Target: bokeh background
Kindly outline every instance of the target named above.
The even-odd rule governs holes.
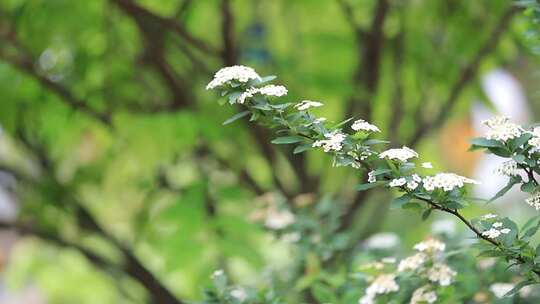
[[[376,190],[358,193],[354,187],[365,177],[347,168],[331,168],[331,159],[316,150],[294,156],[286,146],[272,146],[273,132],[241,120],[223,127],[222,122],[239,109],[217,105],[219,97],[203,88],[220,67],[238,64],[253,66],[262,75],[274,74],[290,90],[286,100],[317,99],[326,104],[315,112],[335,122],[351,117],[367,119],[381,128],[380,138],[389,138],[394,146],[406,145],[416,150],[439,171],[449,170],[483,181],[474,191],[477,197],[488,198],[505,182],[492,173],[498,161],[467,150],[469,138],[483,133],[480,121],[499,113],[525,124],[539,120],[537,35],[531,13],[507,0],[443,1],[419,0],[91,0],[1,0],[0,5],[0,289],[0,303],[179,303],[180,299],[198,300],[215,269],[226,269],[234,282],[258,285],[271,281],[294,300],[322,273],[342,268],[345,260],[373,244],[374,235],[407,248],[433,233],[460,234],[461,225],[436,216],[424,222],[415,213],[387,208],[393,193]],[[515,192],[487,207],[480,203],[467,210],[469,216],[495,209],[518,218],[532,211]],[[269,204],[293,207],[299,226],[291,233],[274,232],[286,219],[265,211]]]

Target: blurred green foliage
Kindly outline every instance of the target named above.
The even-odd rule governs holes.
[[[331,161],[320,153],[310,153],[305,157],[291,157],[289,151],[260,144],[271,140],[269,133],[240,122],[224,127],[221,123],[236,111],[218,107],[214,94],[203,89],[218,67],[239,63],[254,66],[264,74],[277,74],[289,88],[288,100],[311,99],[325,101],[324,113],[334,122],[351,115],[371,120],[397,142],[409,144],[420,131],[419,144],[448,119],[464,117],[474,99],[484,100],[476,75],[500,65],[514,66],[519,58],[534,63],[524,34],[530,22],[505,0],[451,1],[411,0],[407,1],[359,0],[349,1],[147,0],[135,1],[5,0],[0,3],[0,122],[4,131],[0,162],[17,177],[18,229],[29,236],[17,245],[5,275],[12,287],[35,283],[52,303],[141,303],[147,298],[156,303],[170,303],[159,288],[166,286],[179,299],[200,299],[214,269],[227,268],[233,282],[265,285],[271,281],[293,304],[324,270],[338,269],[343,280],[343,264],[359,241],[382,227],[388,196],[378,193],[360,198],[353,188],[359,177],[340,169],[327,170]],[[300,193],[313,195],[305,209],[305,241],[319,235],[338,244],[307,241],[301,249],[274,240],[271,234],[247,216],[257,208],[255,197],[272,190],[281,191],[287,201],[298,201]],[[402,235],[408,244],[424,238],[421,225]],[[105,265],[86,256],[85,249],[107,260]],[[391,214],[403,224],[418,221],[407,216]],[[134,256],[149,273],[132,270]],[[425,142],[422,148],[436,153],[438,144]],[[400,230],[392,220],[387,226]],[[376,61],[365,54],[378,54]],[[441,121],[434,121],[440,113],[444,114]]]

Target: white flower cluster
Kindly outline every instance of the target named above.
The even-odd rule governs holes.
[[[434,176],[428,176],[423,179],[423,184],[424,188],[428,191],[432,191],[436,189],[442,189],[445,191],[451,191],[456,188],[460,188],[464,186],[464,184],[479,184],[478,182],[468,178],[452,173],[439,173]]]
[[[382,159],[387,158],[385,159],[394,160],[398,160],[402,162],[406,162],[407,160],[420,156],[415,151],[405,146],[401,148],[390,149],[380,153],[379,157]]]
[[[432,163],[430,162],[424,162],[420,165],[424,168],[428,169],[432,169],[433,167]]]
[[[540,151],[540,127],[535,127],[532,132],[530,132],[533,136],[530,140],[529,138],[528,144],[534,147],[533,151]]]
[[[503,161],[502,165],[495,170],[495,173],[499,175],[508,176],[515,176],[519,175],[519,171],[518,164],[515,160],[509,160],[504,162]]]
[[[492,219],[498,217],[498,215],[489,213],[484,215],[480,218],[485,220],[488,219]]]
[[[245,83],[252,79],[261,80],[261,77],[257,74],[253,68],[240,65],[236,65],[234,66],[226,67],[219,70],[214,76],[213,80],[209,82],[206,88],[207,90],[217,88],[229,83],[234,80],[243,83]]]
[[[360,119],[354,122],[351,127],[354,131],[358,131],[360,130],[368,132],[380,132],[380,129],[376,126],[364,120]]]
[[[427,275],[428,279],[432,282],[437,283],[441,286],[447,286],[451,284],[453,280],[457,273],[450,268],[450,267],[445,264],[441,263],[436,263],[427,271]]]
[[[323,147],[324,152],[336,151],[340,151],[342,148],[342,144],[345,139],[346,139],[346,135],[342,133],[339,131],[333,131],[335,132],[324,134],[324,136],[328,139],[324,140],[319,140],[315,141],[312,145],[312,147]]]
[[[426,285],[415,290],[412,295],[410,302],[410,304],[431,303],[429,304],[433,303],[437,300],[437,296],[435,292],[436,291],[431,290],[430,292],[430,286]]]
[[[233,289],[232,289],[230,293],[231,297],[235,299],[240,302],[244,302],[247,299],[248,295],[245,289],[240,287],[238,287]]]
[[[323,103],[316,101],[306,100],[302,100],[302,101],[298,103],[294,106],[297,110],[302,111],[308,110],[310,108],[315,107],[319,107],[323,106]]]
[[[494,223],[493,223],[491,228],[483,232],[482,231],[482,235],[487,237],[491,239],[497,238],[498,237],[502,234],[507,234],[511,232],[511,229],[507,228],[501,228],[503,227],[503,223],[501,222],[496,222]]]
[[[399,285],[396,283],[394,274],[383,274],[376,277],[375,279],[366,290],[366,294],[359,300],[359,304],[370,304],[375,303],[375,297],[379,294],[387,294],[393,292],[397,292],[399,289]]]
[[[531,206],[535,208],[537,211],[540,210],[540,191],[537,191],[530,197],[525,200],[526,203]]]
[[[435,283],[441,286],[447,286],[451,284],[456,276],[456,272],[440,260],[442,256],[441,253],[446,249],[446,245],[433,237],[415,245],[413,248],[419,252],[400,261],[397,266],[397,273],[379,275],[367,289],[365,295],[358,301],[362,304],[376,303],[375,297],[379,294],[383,294],[400,290],[398,285],[394,279],[402,272],[411,272],[430,283],[417,289],[413,294],[409,303],[433,303],[437,300],[437,296],[434,291],[435,287],[432,283]],[[385,268],[384,261],[369,265],[379,270]],[[390,261],[395,264],[395,258]]]
[[[363,245],[368,249],[374,250],[389,249],[394,247],[398,245],[400,241],[399,236],[393,233],[381,232],[382,233],[377,233],[371,236],[366,240],[364,241]]]
[[[246,100],[247,99],[252,97],[256,94],[260,94],[262,95],[280,97],[286,95],[288,91],[287,90],[284,86],[278,85],[267,85],[260,88],[249,88],[238,97],[237,102],[240,104],[244,104]]]
[[[506,294],[514,288],[514,284],[508,283],[493,283],[489,288],[490,290],[497,298],[502,299],[504,296]]]
[[[498,116],[491,119],[483,121],[483,124],[490,128],[486,135],[486,138],[492,140],[497,140],[505,142],[505,141],[516,138],[522,135],[524,131],[522,127],[514,123],[510,122],[509,118],[504,116]]]

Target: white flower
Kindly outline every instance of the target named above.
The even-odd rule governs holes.
[[[297,110],[302,111],[308,110],[310,108],[314,107],[318,107],[323,106],[323,103],[316,101],[306,100],[302,100],[302,101],[298,103],[294,106]]]
[[[279,97],[287,95],[288,91],[287,90],[284,86],[280,85],[267,85],[257,89],[258,93],[268,96],[274,96]]]
[[[525,202],[529,205],[533,207],[537,210],[540,210],[540,190],[539,192],[535,192],[532,196],[526,199]]]
[[[376,126],[364,120],[360,119],[354,122],[351,127],[353,130],[358,131],[360,130],[368,132],[380,132],[380,129]]]
[[[398,271],[401,272],[411,270],[415,270],[417,269],[424,264],[427,260],[427,255],[421,252],[406,258],[400,261],[398,265]]]
[[[446,247],[445,243],[433,238],[431,238],[416,244],[414,247],[415,250],[422,252],[426,251],[427,252],[435,252],[440,251],[440,252],[444,251]]]
[[[244,104],[246,100],[247,99],[253,97],[254,94],[258,93],[258,89],[256,88],[249,88],[239,96],[237,100],[237,103],[242,104]]]
[[[394,247],[398,245],[399,243],[399,238],[396,234],[392,233],[383,233],[385,232],[381,233],[374,234],[367,239],[365,240],[364,245],[367,249],[389,249]]]
[[[513,160],[508,160],[510,161],[504,161],[502,165],[495,170],[495,173],[499,175],[508,176],[515,176],[519,175],[519,171],[517,162]]]
[[[496,218],[499,215],[489,213],[487,214],[482,216],[481,218],[485,220],[488,219]]]
[[[495,228],[499,228],[503,226],[503,223],[501,222],[496,222],[492,224],[492,227]]]
[[[535,127],[532,132],[530,132],[533,136],[530,140],[529,138],[528,144],[534,147],[534,149],[532,150],[539,151],[540,149],[540,127]]]
[[[404,162],[412,158],[418,157],[418,154],[413,150],[405,146],[401,147],[403,148],[391,149],[387,150],[381,153],[380,154],[379,156],[381,159],[385,158],[391,160],[398,160]]]
[[[375,176],[375,171],[373,170],[369,172],[368,173],[368,181],[369,183],[373,183],[377,181],[376,174]]]
[[[479,183],[471,179],[452,173],[439,173],[434,176],[428,176],[423,179],[424,188],[428,191],[432,191],[436,189],[442,189],[445,191],[451,191],[455,188],[459,188],[463,187],[465,183],[474,184],[479,184]]]
[[[295,222],[295,218],[293,214],[287,210],[279,210],[270,209],[266,215],[265,224],[266,227],[273,230],[277,230],[282,229],[286,227]]]
[[[256,73],[254,69],[249,67],[238,65],[227,67],[221,69],[215,74],[213,79],[206,87],[207,90],[222,86],[229,83],[230,81],[235,80],[242,83],[245,83],[252,79],[261,80],[260,76]]]
[[[321,118],[316,118],[314,121],[314,123],[321,123],[326,121],[328,119],[324,117],[319,117]]]
[[[486,133],[486,138],[492,140],[497,140],[505,142],[505,141],[516,138],[522,135],[524,131],[522,127],[509,121],[509,118],[504,116],[499,116],[482,122],[491,129]]]
[[[324,134],[324,136],[329,139],[323,140],[319,140],[315,141],[312,145],[314,147],[323,147],[324,152],[336,151],[340,151],[342,148],[342,144],[345,139],[346,139],[346,135],[342,133],[339,131],[335,131],[335,132]]]
[[[514,284],[508,283],[495,283],[491,285],[489,289],[497,298],[503,298],[506,293],[507,293],[514,288]]]
[[[499,231],[504,234],[509,234],[507,233],[511,232],[511,229],[507,228],[504,228]]]
[[[421,165],[421,167],[428,169],[432,169],[433,167],[431,162],[423,162]]]
[[[482,270],[486,270],[486,269],[490,268],[496,264],[496,259],[494,258],[484,258],[486,259],[482,259],[477,262],[477,266]]]
[[[402,177],[403,178],[393,179],[389,184],[389,186],[392,187],[399,187],[407,183],[406,179]]]
[[[491,239],[497,238],[501,233],[498,229],[490,228],[490,229],[483,232],[482,231],[482,235],[487,237]]]
[[[428,291],[430,287],[431,286],[427,285],[417,289],[414,291],[410,301],[410,304],[429,303],[433,303],[437,300],[437,296],[435,292],[436,291]]]
[[[408,181],[406,187],[410,190],[415,190],[418,186],[419,184],[415,181]]]
[[[436,263],[428,270],[427,275],[429,280],[433,282],[437,282],[442,286],[446,286],[450,285],[457,273],[445,264],[440,263]]]
[[[236,299],[241,302],[245,301],[247,299],[247,295],[246,291],[242,288],[234,288],[230,293],[231,297],[235,298]]]
[[[411,175],[413,180],[418,183],[421,183],[422,182],[422,178],[417,174],[413,174]]]
[[[292,232],[284,234],[281,236],[281,240],[287,243],[294,243],[298,242],[301,238],[301,234],[297,232]]]

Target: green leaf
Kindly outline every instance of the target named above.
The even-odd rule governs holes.
[[[521,191],[529,193],[533,193],[535,191],[536,187],[534,180],[532,180],[528,182],[521,185]]]
[[[230,93],[228,96],[228,101],[230,104],[234,104],[238,98],[242,93],[242,92],[235,91],[235,92]]]
[[[524,144],[530,139],[532,138],[532,134],[528,133],[525,133],[521,135],[521,136],[510,141],[509,140],[509,145],[512,151],[514,151]]]
[[[501,190],[497,192],[495,196],[490,199],[487,203],[490,203],[501,197],[509,191],[515,184],[519,183],[519,179],[512,177],[509,181],[506,186],[501,189]]]
[[[405,194],[400,197],[393,199],[390,205],[392,207],[390,208],[396,209],[401,208],[412,199],[412,197],[409,193]]]
[[[426,220],[431,214],[432,210],[431,208],[427,209],[422,213],[422,220]]]
[[[337,303],[339,302],[336,296],[330,287],[327,286],[321,283],[317,282],[312,286],[313,295],[318,301],[320,303]]]
[[[484,138],[480,137],[478,138],[474,138],[470,140],[470,142],[472,146],[471,148],[476,148],[480,147],[484,148],[493,147],[503,147],[503,144],[500,142],[496,140],[491,140]]]
[[[245,111],[238,113],[234,115],[230,118],[223,122],[223,125],[226,125],[231,123],[250,114],[250,111]]]
[[[492,153],[498,156],[506,158],[511,156],[512,153],[507,149],[506,148],[494,147],[489,147],[488,150]]]
[[[295,148],[293,151],[293,154],[298,154],[310,149],[311,147],[312,149],[312,144],[310,143],[308,144],[303,144],[296,147]]]
[[[376,187],[388,183],[385,181],[377,181],[377,182],[361,184],[356,187],[356,190],[359,191],[363,191],[371,189]]]
[[[517,155],[512,156],[512,159],[518,163],[519,164],[526,164],[526,158],[525,156],[521,154],[517,154]]]
[[[273,140],[272,141],[273,144],[290,144],[304,141],[305,139],[304,137],[298,136],[282,136],[284,137],[279,137]]]
[[[534,284],[536,283],[532,280],[527,280],[525,281],[519,282],[519,283],[515,285],[515,287],[504,295],[504,297],[509,297],[515,294],[520,291],[523,287]]]

